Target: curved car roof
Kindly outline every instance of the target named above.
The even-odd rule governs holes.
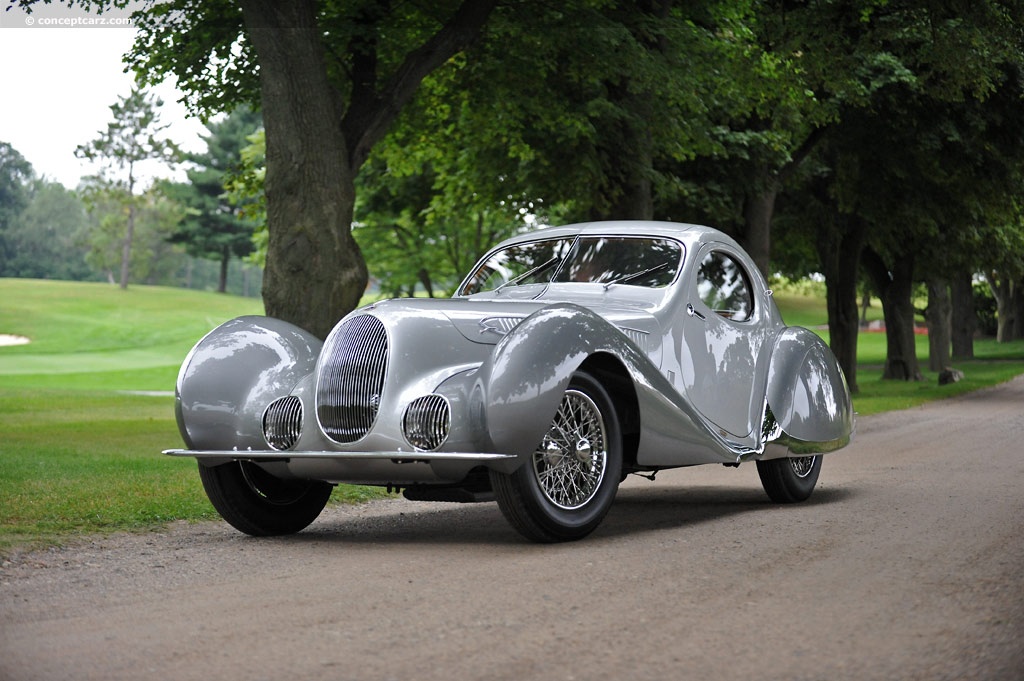
[[[538,239],[582,235],[621,235],[670,237],[688,244],[701,243],[707,241],[719,241],[739,247],[733,239],[720,230],[703,225],[647,220],[614,220],[610,221],[595,221],[551,227],[545,227],[516,235],[503,241],[492,249],[512,244],[533,241]]]

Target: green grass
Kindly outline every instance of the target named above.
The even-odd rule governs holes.
[[[104,284],[0,279],[0,332],[31,337],[29,345],[0,347],[0,526],[0,555],[31,548],[63,543],[77,536],[114,531],[152,531],[173,520],[195,521],[217,517],[202,490],[194,462],[160,455],[160,450],[180,445],[171,396],[180,362],[194,343],[214,326],[238,315],[263,313],[260,301],[208,293],[136,285],[126,291]],[[908,407],[1008,380],[1024,371],[1024,341],[1004,345],[985,340],[976,344],[977,361],[955,365],[966,372],[966,380],[940,389],[933,375],[921,383],[880,381],[885,352],[885,334],[860,334],[859,393],[854,406],[861,415]],[[822,299],[782,291],[775,296],[788,323],[822,331],[826,318]],[[357,502],[383,494],[377,488],[338,486],[331,503]],[[919,356],[926,365],[927,338],[919,337]],[[157,396],[134,394],[141,391],[157,391]]]
[[[159,455],[160,450],[180,440],[172,414],[173,398],[144,397],[103,392],[44,389],[0,389],[0,425],[5,435],[0,448],[0,550],[14,546],[52,543],[76,534],[153,527],[169,520],[213,518],[215,513],[199,487],[195,467]]]
[[[79,535],[116,531],[156,530],[172,520],[198,521],[217,517],[200,484],[194,461],[165,457],[159,452],[182,444],[173,414],[173,391],[179,365],[194,343],[217,324],[243,314],[263,314],[261,301],[178,289],[136,286],[124,291],[106,284],[0,279],[0,333],[27,336],[33,341],[27,345],[0,347],[0,476],[0,554],[61,543]],[[359,502],[380,494],[375,488],[338,486],[331,503]],[[148,391],[163,393],[154,396],[134,394]]]
[[[954,367],[964,372],[964,380],[944,386],[938,386],[938,373],[923,370],[924,381],[916,382],[882,380],[882,364],[858,364],[858,383],[859,391],[854,397],[854,407],[859,416],[864,416],[882,412],[906,409],[940,399],[944,399],[1002,383],[1024,373],[1024,341],[1016,341],[999,353],[996,359],[978,359],[953,363]]]

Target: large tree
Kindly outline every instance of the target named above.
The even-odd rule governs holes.
[[[700,158],[680,169],[680,175],[702,185],[683,206],[700,210],[697,200],[718,209],[715,217],[739,239],[766,273],[771,251],[771,227],[778,197],[799,174],[800,167],[850,111],[878,111],[877,94],[896,84],[910,85],[939,102],[985,97],[1001,80],[1000,63],[1021,59],[1020,25],[1024,15],[1017,0],[982,0],[971,3],[943,0],[787,2],[776,0],[753,0],[745,3],[724,3],[735,18],[728,26],[730,39],[743,38],[747,49],[731,53],[747,70],[727,68],[736,85],[726,96],[709,99],[722,124],[713,131],[722,148],[712,160]]]
[[[127,96],[121,97],[111,107],[112,119],[104,130],[93,140],[76,148],[76,156],[101,163],[101,175],[105,184],[116,189],[108,197],[118,197],[125,205],[124,221],[121,233],[120,287],[124,289],[128,287],[135,230],[138,198],[136,192],[139,181],[139,167],[142,162],[152,160],[172,162],[178,152],[177,146],[162,135],[167,125],[161,124],[158,111],[163,103],[160,99],[148,94],[136,84]]]
[[[244,101],[259,104],[266,131],[266,166],[265,189],[269,237],[263,290],[266,313],[293,322],[324,338],[339,318],[357,304],[368,278],[363,258],[351,234],[356,175],[375,145],[383,138],[425,77],[477,38],[498,0],[472,0],[432,3],[428,6],[374,1],[335,2],[252,0],[206,2],[198,6],[185,0],[153,5],[136,18],[141,33],[128,63],[152,82],[173,74],[195,111],[206,114],[229,109]]]
[[[208,134],[203,137],[207,146],[204,152],[186,154],[183,159],[192,165],[186,169],[187,183],[169,183],[164,189],[186,208],[186,213],[170,238],[171,243],[181,243],[191,256],[215,260],[221,265],[217,291],[224,293],[227,289],[228,265],[232,257],[245,257],[253,251],[252,237],[255,225],[243,215],[244,206],[232,202],[226,193],[225,182],[240,166],[242,149],[250,144],[249,138],[260,126],[260,116],[244,105],[224,118],[206,123]]]

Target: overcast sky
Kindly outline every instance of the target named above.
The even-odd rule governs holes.
[[[0,28],[0,141],[9,143],[31,163],[36,173],[74,189],[82,176],[96,173],[97,167],[74,157],[75,148],[96,138],[111,119],[110,105],[129,93],[134,77],[123,72],[122,56],[131,46],[136,32],[130,28],[10,28],[12,17],[6,16]],[[206,147],[198,136],[206,131],[196,118],[186,118],[185,108],[176,102],[180,96],[172,83],[166,83],[155,91],[166,102],[161,110],[161,122],[172,124],[165,134],[186,149],[200,151]],[[151,166],[143,173],[150,177],[171,175],[167,169]]]

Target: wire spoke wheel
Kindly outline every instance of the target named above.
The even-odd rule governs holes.
[[[798,478],[805,479],[813,473],[816,457],[812,456],[808,457],[796,457],[788,459],[794,473]]]
[[[560,508],[570,510],[578,509],[590,501],[597,492],[604,477],[607,465],[606,436],[604,422],[597,406],[589,396],[577,390],[567,390],[549,431],[533,456],[533,465],[541,491],[554,504]]]
[[[578,371],[572,378],[546,432],[529,460],[511,474],[490,471],[491,484],[502,513],[516,530],[529,539],[541,542],[554,542],[575,540],[586,536],[600,524],[614,500],[622,467],[622,442],[618,417],[612,399],[602,384],[588,373]]]

